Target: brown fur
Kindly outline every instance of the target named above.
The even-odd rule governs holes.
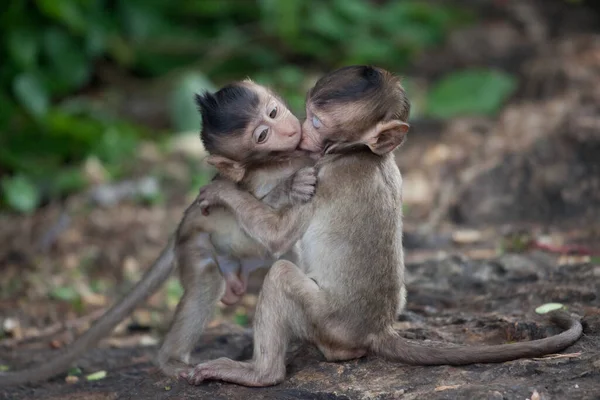
[[[180,280],[184,288],[184,295],[177,307],[171,326],[159,351],[158,362],[163,372],[173,377],[185,369],[190,361],[190,354],[201,335],[219,299],[225,299],[226,285],[238,285],[240,277],[244,284],[241,292],[229,293],[228,304],[237,301],[243,293],[248,274],[255,268],[262,266],[267,267],[274,261],[268,250],[241,230],[230,211],[222,207],[211,207],[209,216],[203,215],[200,204],[194,203],[186,211],[176,233],[175,255],[180,273]],[[309,199],[312,194],[316,180],[312,160],[302,155],[285,161],[264,165],[259,169],[249,169],[240,185],[254,198],[261,198],[262,203],[275,209],[282,208]],[[225,254],[236,259],[231,261],[240,263],[226,267],[218,258],[217,254]],[[274,184],[278,185],[265,196],[264,191]],[[243,264],[248,259],[254,260],[253,265]]]
[[[448,348],[432,348],[411,342],[399,336],[393,327],[404,277],[402,237],[402,179],[392,153],[382,154],[381,148],[392,149],[403,142],[407,126],[404,119],[394,120],[399,116],[406,116],[406,98],[397,81],[381,70],[374,70],[367,67],[353,67],[328,74],[323,80],[331,89],[317,83],[316,87],[324,92],[320,105],[309,95],[307,107],[308,118],[303,127],[303,134],[312,138],[304,144],[315,150],[330,149],[332,145],[343,143],[346,152],[325,154],[318,163],[318,189],[312,202],[276,212],[226,182],[216,182],[204,188],[199,198],[204,205],[224,204],[235,213],[242,228],[251,236],[262,242],[272,253],[283,253],[294,245],[297,253],[296,263],[277,260],[266,276],[258,302],[254,327],[254,353],[251,361],[241,362],[223,358],[200,364],[184,374],[190,383],[198,384],[207,379],[216,379],[249,386],[265,386],[280,383],[285,377],[285,353],[291,339],[302,339],[316,344],[329,361],[345,360],[371,353],[396,361],[421,365],[451,364],[457,365],[481,362],[500,362],[522,357],[539,356],[566,348],[578,339],[582,332],[581,323],[566,316],[556,316],[555,321],[568,331],[546,339],[508,345]],[[385,93],[388,110],[374,116],[370,107],[366,113],[356,112],[345,126],[310,128],[310,111],[323,117],[339,106],[338,116],[360,96],[360,91],[372,89],[369,85],[355,86],[353,79],[374,83],[378,92]],[[360,123],[357,119],[370,122],[368,130],[350,135],[345,130]],[[384,75],[383,81],[378,81],[377,71]]]
[[[166,374],[175,375],[185,363],[215,305],[230,286],[237,285],[239,290],[229,301],[233,302],[242,295],[246,286],[239,286],[252,269],[260,265],[260,260],[244,265],[246,257],[264,259],[262,266],[268,266],[270,257],[268,250],[240,230],[233,215],[223,207],[213,207],[206,216],[200,205],[194,202],[186,211],[174,236],[158,258],[128,295],[108,310],[92,327],[61,353],[46,363],[27,370],[0,374],[0,385],[14,385],[41,381],[64,371],[85,351],[104,337],[140,303],[157,290],[178,266],[185,293],[179,304],[170,330],[159,352],[159,365]],[[224,150],[228,142],[236,149],[232,159],[214,153],[209,158],[209,162],[216,166],[222,176],[215,181],[231,180],[253,197],[276,209],[308,201],[314,193],[316,181],[313,163],[304,153],[295,150],[300,139],[300,124],[278,97],[264,88],[249,81],[240,83],[256,91],[260,99],[255,117],[243,132],[232,132],[216,141],[214,151]],[[255,144],[252,136],[257,124],[268,126],[271,131],[270,139],[264,143]],[[275,119],[265,117],[269,104],[276,104],[280,111]],[[227,268],[217,263],[217,253],[230,257]]]

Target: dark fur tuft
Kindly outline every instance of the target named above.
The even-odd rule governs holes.
[[[222,149],[219,148],[219,139],[225,136],[239,135],[243,129],[247,127],[258,113],[257,108],[259,104],[259,97],[257,93],[246,86],[238,83],[233,83],[222,88],[213,94],[206,91],[202,94],[195,94],[195,101],[198,107],[202,117],[202,124],[201,139],[207,151],[212,154],[218,154]]]
[[[371,95],[382,86],[382,76],[381,72],[374,68],[369,66],[347,66],[339,69],[328,74],[319,80],[311,92],[312,101],[319,107],[334,103],[341,103],[352,102],[358,100],[363,100],[367,96]]]

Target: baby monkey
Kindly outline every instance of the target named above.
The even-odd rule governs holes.
[[[248,80],[227,85],[213,95],[207,92],[203,96],[197,95],[195,99],[204,120],[201,138],[205,148],[210,153],[207,162],[215,167],[219,173],[213,180],[224,179],[237,183],[239,188],[251,193],[262,202],[276,209],[308,201],[314,193],[316,181],[316,173],[306,153],[297,149],[301,136],[300,122],[288,109],[282,99],[267,89]],[[241,231],[233,215],[222,207],[214,209],[209,219],[208,210],[194,203],[188,207],[176,232],[175,251],[180,266],[194,264],[196,259],[193,255],[198,247],[205,249],[197,243],[202,234],[210,233],[210,240],[217,261],[226,281],[225,295],[220,299],[227,305],[235,304],[245,292],[249,273],[268,262],[271,258],[266,249]]]
[[[271,209],[278,210],[308,202],[315,192],[316,176],[313,160],[303,151],[296,151],[301,139],[300,122],[288,109],[280,98],[265,88],[249,81],[228,85],[214,95],[206,94],[196,98],[203,117],[202,141],[210,154],[207,161],[218,169],[219,175],[216,180],[225,180],[237,183],[237,187],[249,193]],[[284,254],[270,252],[267,248],[244,233],[231,212],[224,207],[211,207],[208,216],[199,203],[194,203],[186,211],[175,235],[175,254],[185,292],[178,306],[170,329],[159,352],[158,361],[164,373],[173,376],[188,366],[190,354],[201,335],[204,327],[225,285],[225,295],[220,299],[227,304],[234,304],[245,291],[249,273],[256,268],[268,265]]]
[[[404,339],[393,327],[404,282],[404,260],[402,242],[402,179],[392,151],[402,144],[409,128],[407,122],[410,106],[399,80],[388,71],[368,66],[351,66],[334,71],[322,77],[308,93],[306,106],[307,118],[303,126],[301,148],[322,155],[317,163],[319,187],[312,201],[277,211],[271,209],[226,181],[215,182],[201,189],[199,200],[204,205],[224,204],[233,212],[243,230],[275,253],[282,253],[293,247],[297,250],[296,262],[277,260],[266,275],[258,301],[254,323],[254,351],[252,359],[244,362],[223,358],[202,363],[182,374],[192,385],[213,379],[251,386],[276,385],[286,377],[285,353],[291,340],[300,339],[315,344],[328,361],[342,361],[373,354],[389,360],[418,365],[460,365],[484,362],[501,362],[524,357],[535,357],[562,350],[577,341],[582,332],[581,322],[565,314],[554,314],[553,319],[564,331],[557,335],[533,341],[493,346],[432,347]]]
[[[23,371],[0,374],[0,386],[32,383],[46,379],[66,370],[77,357],[104,337],[140,303],[156,291],[177,267],[185,292],[177,308],[171,327],[159,352],[158,361],[162,370],[169,375],[176,375],[189,361],[189,356],[220,297],[226,304],[234,304],[245,291],[248,274],[255,268],[268,265],[281,254],[272,254],[262,245],[245,234],[239,227],[233,215],[223,207],[211,207],[207,214],[195,201],[186,211],[175,233],[159,257],[130,292],[95,322],[93,326],[60,354],[45,364]],[[278,96],[271,91],[249,80],[229,84],[213,94],[207,93],[195,97],[203,120],[201,138],[209,155],[208,162],[219,171],[214,181],[231,180],[239,189],[247,191],[269,207],[279,209],[309,201],[315,192],[316,177],[313,162],[304,152],[296,150],[301,138],[300,123]]]

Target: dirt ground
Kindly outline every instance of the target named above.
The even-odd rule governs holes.
[[[403,335],[411,340],[471,344],[480,343],[493,344],[534,339],[557,333],[557,329],[533,312],[534,308],[549,301],[558,301],[566,305],[569,311],[583,317],[584,335],[576,344],[560,354],[540,359],[527,359],[497,364],[460,367],[419,367],[400,365],[370,357],[342,363],[326,363],[316,349],[309,348],[291,361],[285,382],[275,387],[260,389],[251,389],[223,383],[211,383],[196,387],[162,378],[152,363],[156,346],[95,349],[77,364],[87,372],[98,370],[108,370],[107,378],[98,381],[67,384],[60,378],[38,386],[0,391],[3,398],[14,399],[279,399],[523,399],[531,398],[536,391],[541,399],[599,399],[600,392],[600,266],[587,263],[558,265],[556,258],[540,252],[524,255],[508,254],[486,260],[475,260],[459,255],[408,265],[409,309],[397,324]],[[200,360],[223,356],[244,359],[252,355],[251,338],[241,327],[225,324],[212,329],[198,345],[195,356]],[[42,362],[51,352],[34,354]],[[18,353],[17,358],[29,358],[30,354]]]
[[[562,1],[474,2],[486,17],[476,26],[453,34],[445,48],[423,56],[423,63],[414,68],[425,81],[453,68],[472,64],[503,68],[520,77],[520,90],[495,118],[460,118],[445,122],[414,120],[408,142],[396,154],[403,175],[406,223],[404,243],[407,257],[408,307],[396,326],[404,337],[432,344],[494,344],[535,339],[559,332],[534,309],[544,303],[559,302],[584,321],[584,335],[576,344],[557,355],[488,365],[425,367],[404,366],[370,357],[342,363],[327,363],[314,347],[301,347],[291,359],[285,382],[272,388],[254,389],[214,382],[196,387],[162,378],[152,361],[182,290],[173,278],[107,338],[75,364],[83,374],[77,382],[65,382],[66,373],[38,386],[0,388],[0,399],[366,399],[600,399],[600,118],[600,19],[597,13],[575,11]],[[165,154],[149,143],[141,149],[135,178],[141,178],[158,164],[164,176],[165,202],[151,205],[128,200],[106,208],[90,204],[90,193],[79,194],[27,217],[0,213],[0,323],[4,337],[0,337],[0,368],[17,370],[48,359],[60,348],[67,345],[115,300],[129,289],[158,254],[191,198],[189,161],[176,151]],[[201,361],[224,356],[242,360],[252,356],[251,322],[263,272],[254,274],[249,293],[238,307],[220,307],[194,355]],[[107,371],[104,379],[86,381],[83,376],[99,371]]]

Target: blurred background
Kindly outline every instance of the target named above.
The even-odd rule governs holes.
[[[401,75],[412,103],[410,140],[396,154],[405,179],[406,248],[409,262],[456,253],[475,258],[538,248],[557,255],[563,263],[574,259],[600,262],[594,247],[600,235],[600,7],[595,0],[471,0],[457,1],[327,0],[12,0],[2,3],[0,21],[0,334],[11,345],[62,330],[65,319],[80,331],[120,294],[125,293],[156,257],[179,220],[182,211],[212,174],[201,161],[205,154],[198,138],[201,123],[192,95],[204,89],[213,90],[234,79],[249,77],[278,91],[301,118],[306,90],[326,71],[349,64],[375,64]],[[182,291],[175,277],[119,329],[163,330]],[[238,307],[220,308],[216,316],[245,326],[251,321],[255,295],[249,295]],[[69,341],[69,335],[53,340],[53,347]]]

